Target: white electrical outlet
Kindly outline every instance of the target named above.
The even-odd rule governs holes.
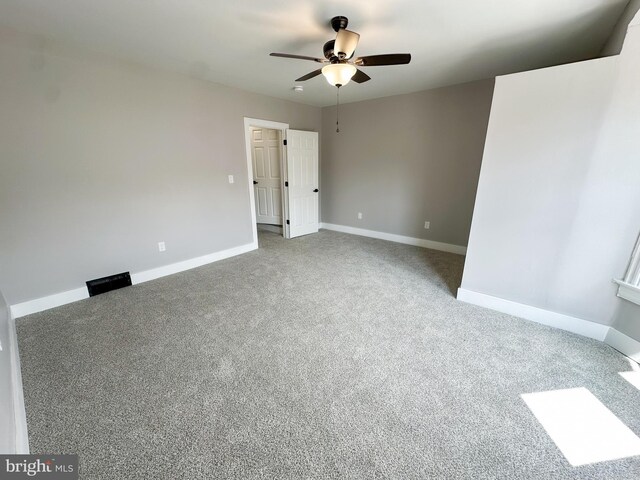
[[[429,221],[425,221],[424,226],[425,229],[430,229],[430,223]]]
[[[230,184],[233,184],[234,182],[234,176],[232,175],[228,175],[228,180]]]
[[[166,250],[166,246],[164,241],[160,241],[162,242],[158,242],[158,249],[160,252],[164,252]]]
[[[358,212],[357,217],[358,219],[362,219],[363,218],[363,214],[360,212]]]

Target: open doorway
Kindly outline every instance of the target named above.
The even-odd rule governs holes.
[[[258,229],[267,230],[283,235],[284,202],[283,198],[284,178],[282,164],[283,147],[280,130],[251,126],[251,147],[255,209]]]
[[[285,152],[283,146],[289,124],[260,119],[246,118],[244,120],[250,200],[251,204],[253,233],[254,241],[257,242],[258,227],[279,233],[287,239],[289,231],[286,227],[287,209],[287,199],[284,193],[286,175]]]
[[[318,132],[294,130],[289,129],[287,124],[258,119],[244,118],[249,192],[254,242],[258,242],[258,225],[280,232],[287,239],[318,232],[319,224],[319,171],[319,145]]]

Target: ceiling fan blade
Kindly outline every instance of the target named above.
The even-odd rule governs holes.
[[[288,58],[294,59],[298,59],[314,61],[320,63],[326,63],[327,61],[328,60],[314,57],[298,55],[281,53],[270,53],[270,56]]]
[[[297,82],[301,81],[305,81],[309,79],[313,78],[321,74],[322,73],[322,69],[318,69],[305,75],[295,80]]]
[[[410,63],[411,55],[407,53],[403,54],[390,54],[374,55],[356,58],[353,63],[357,66],[372,66],[393,65],[397,65],[406,64]]]
[[[360,35],[355,32],[343,29],[339,29],[337,33],[334,47],[334,51],[339,58],[351,58],[357,46],[359,39]]]
[[[371,79],[368,75],[360,70],[357,70],[353,77],[350,79],[357,83],[363,83]]]

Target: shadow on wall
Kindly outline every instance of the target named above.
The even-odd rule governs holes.
[[[475,51],[448,71],[448,75],[454,73],[461,78],[472,78],[471,72],[485,72],[477,78],[487,78],[521,72],[592,59],[600,56],[602,44],[607,38],[619,17],[619,12],[614,4],[610,8],[598,9],[577,18],[566,19],[555,22],[563,24],[561,29],[552,24],[545,29],[536,29],[495,39],[475,46]],[[582,45],[582,50],[576,55],[576,45]],[[519,58],[514,68],[513,57]],[[602,38],[602,42],[592,40]]]

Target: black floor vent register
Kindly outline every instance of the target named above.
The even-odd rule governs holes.
[[[121,288],[132,285],[131,278],[129,272],[126,272],[117,274],[93,280],[87,281],[86,283],[90,297]]]

